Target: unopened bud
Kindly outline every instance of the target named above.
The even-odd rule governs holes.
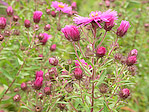
[[[22,83],[21,86],[21,88],[24,92],[27,88],[27,83]]]
[[[19,17],[17,16],[13,16],[13,21],[16,22],[18,21]]]
[[[49,16],[51,11],[50,10],[50,9],[46,9],[46,12]]]
[[[52,44],[54,45],[51,45],[50,49],[51,51],[55,51],[56,49],[56,44]]]
[[[58,64],[58,59],[54,58],[49,58],[49,63],[52,65],[57,66]]]
[[[45,25],[44,30],[46,31],[50,30],[51,26],[50,28],[50,24],[46,24],[48,25]]]
[[[15,102],[19,102],[21,100],[21,96],[18,94],[14,96],[13,99]]]

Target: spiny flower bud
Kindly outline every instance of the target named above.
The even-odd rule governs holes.
[[[43,39],[39,41],[43,44],[41,45],[45,45],[47,43],[48,39],[52,38],[52,36],[47,34],[48,33],[43,33]]]
[[[4,37],[4,36],[0,34],[0,41],[3,41]]]
[[[52,65],[57,66],[58,64],[58,58],[57,60],[54,56],[53,58],[49,58],[49,63]]]
[[[101,47],[103,46],[99,47],[96,51],[96,56],[99,57],[103,57],[105,55],[106,51],[105,47]]]
[[[40,11],[35,11],[33,15],[33,19],[34,23],[39,23],[42,15],[43,13]]]
[[[14,12],[11,6],[9,6],[6,10],[8,16],[12,16]]]
[[[5,29],[6,25],[6,18],[2,17],[0,17],[0,29]]]
[[[51,91],[50,87],[45,87],[44,89],[44,93],[47,95],[48,95],[52,92]]]
[[[44,30],[46,31],[50,30],[51,26],[50,28],[50,24],[46,24],[48,25],[45,25]]]
[[[38,39],[41,40],[44,38],[43,32],[42,34],[41,32],[38,36]]]
[[[130,90],[127,88],[120,90],[119,94],[120,98],[125,99],[130,95]]]
[[[70,41],[79,41],[80,39],[80,33],[78,29],[75,25],[66,25],[63,29],[62,27],[62,31],[64,34],[66,39]]]
[[[21,96],[18,94],[16,94],[13,98],[13,99],[15,102],[19,102],[21,100]]]
[[[34,26],[34,30],[37,31],[39,30],[39,25],[37,24],[35,25]]]
[[[56,49],[56,44],[52,44],[54,45],[51,45],[50,49],[51,51],[55,51]]]
[[[24,23],[25,27],[28,28],[32,25],[31,24],[29,20],[25,20]]]
[[[43,95],[44,97],[43,93],[39,93],[38,96],[38,98],[43,99]]]
[[[122,21],[119,28],[118,27],[116,34],[118,35],[116,36],[122,37],[126,34],[128,29],[130,26],[129,22],[125,20],[125,22],[123,19]]]
[[[105,2],[107,8],[111,7],[110,6],[110,2],[111,1],[107,0]]]
[[[13,16],[13,21],[16,22],[18,21],[19,17],[17,16]]]
[[[40,71],[36,71],[36,79],[38,77],[42,77],[43,79],[43,71],[41,69]]]
[[[50,10],[50,9],[46,9],[46,12],[49,16],[51,11]]]
[[[38,90],[42,87],[43,79],[42,77],[37,77],[34,83],[34,88]]]
[[[75,68],[74,73],[75,78],[78,80],[82,79],[83,75],[83,70],[82,72],[81,68]]]
[[[99,90],[102,94],[107,93],[108,89],[108,86],[106,84],[102,83],[99,87]]]
[[[51,15],[52,17],[56,17],[56,15],[55,11],[51,11]]]
[[[22,83],[21,86],[21,88],[24,92],[27,88],[27,83]]]
[[[136,56],[131,56],[127,58],[126,63],[129,67],[130,66],[136,63],[137,59]]]

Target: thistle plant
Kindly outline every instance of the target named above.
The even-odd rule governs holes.
[[[7,11],[8,18],[0,17],[0,26],[1,32],[0,36],[1,46],[0,51],[1,55],[6,55],[7,58],[11,56],[5,52],[7,50],[15,58],[7,61],[12,68],[9,73],[13,72],[12,77],[6,76],[11,82],[2,82],[3,85],[7,86],[2,94],[0,98],[0,103],[5,103],[5,97],[9,95],[9,101],[13,100],[17,110],[25,111],[46,112],[72,111],[81,112],[111,112],[118,111],[121,106],[131,97],[131,88],[126,82],[136,74],[137,52],[136,48],[125,54],[122,54],[118,41],[126,36],[129,31],[130,25],[128,21],[122,20],[121,24],[116,24],[117,16],[117,12],[110,9],[104,12],[98,11],[92,11],[89,15],[89,17],[84,17],[77,14],[77,6],[76,2],[72,2],[70,6],[67,4],[61,2],[55,1],[48,3],[44,3],[35,0],[34,2],[29,2],[35,4],[35,11],[32,11],[30,18],[20,18],[11,6],[7,7],[6,13]],[[40,4],[49,5],[43,10],[37,9]],[[1,70],[4,74],[9,66],[4,64]],[[9,50],[9,44],[17,45],[19,47]],[[104,40],[110,37],[106,34],[114,36],[108,42]],[[67,59],[64,55],[64,53],[68,54]],[[62,50],[60,46],[64,46]],[[13,30],[16,32],[12,34]]]

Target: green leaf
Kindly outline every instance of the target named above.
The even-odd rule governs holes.
[[[109,112],[109,110],[106,104],[106,102],[104,102],[104,107],[103,111],[105,112]]]

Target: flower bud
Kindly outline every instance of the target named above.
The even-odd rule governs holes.
[[[45,87],[44,89],[44,93],[47,95],[51,94],[51,90],[50,87]]]
[[[21,88],[24,92],[27,88],[27,83],[22,83],[21,86]]]
[[[107,93],[108,89],[108,86],[106,84],[102,83],[99,87],[99,90],[102,94]]]
[[[25,27],[28,28],[32,25],[31,24],[29,20],[25,20],[24,23]]]
[[[68,59],[67,62],[68,65],[71,65],[72,64],[72,60],[70,59]]]
[[[40,11],[35,11],[33,15],[33,19],[34,23],[39,23],[42,15],[43,13]]]
[[[45,25],[44,30],[46,31],[50,30],[50,24],[46,24],[48,25]]]
[[[38,98],[43,99],[43,95],[44,97],[43,93],[39,93],[38,96]]]
[[[15,102],[19,102],[21,100],[21,96],[18,94],[16,94],[13,98],[13,99]]]
[[[73,84],[70,82],[66,84],[65,89],[68,93],[72,92],[74,88],[73,89]]]
[[[82,72],[81,68],[75,68],[74,73],[75,78],[78,80],[82,79],[83,75],[83,70]]]
[[[133,51],[132,49],[128,55],[128,57],[133,56],[137,56],[138,52],[136,49],[133,49]]]
[[[58,76],[57,71],[58,70],[54,67],[53,67],[49,70],[48,71],[50,76],[55,75],[56,78]],[[50,77],[50,79],[51,79],[51,78]]]
[[[39,41],[43,44],[41,45],[45,45],[47,43],[48,39],[52,38],[52,36],[47,34],[48,33],[43,33],[43,39]]]
[[[6,18],[2,17],[0,17],[0,29],[5,29],[6,25]]]
[[[55,11],[51,11],[51,15],[52,17],[56,17],[56,15]]]
[[[119,60],[120,61],[122,57],[122,54],[118,53],[117,52],[114,56],[115,60]]]
[[[130,26],[129,22],[125,20],[125,22],[123,19],[122,21],[119,28],[118,27],[116,34],[118,35],[116,36],[122,37],[126,34],[128,29]]]
[[[19,17],[17,16],[13,16],[13,21],[16,22],[18,21]]]
[[[65,109],[66,104],[60,103],[59,102],[58,107],[59,107],[61,111]]]
[[[49,58],[49,63],[52,65],[57,66],[58,64],[58,60],[55,58]]]
[[[46,9],[46,12],[49,16],[51,11],[50,10],[50,9]]]
[[[130,90],[127,88],[123,89],[119,92],[119,94],[120,98],[125,99],[130,95]]]
[[[131,56],[127,58],[126,63],[129,67],[130,66],[136,63],[137,59],[136,56]]]
[[[128,67],[128,71],[132,72],[136,72],[137,68],[135,65],[130,66]]]
[[[11,34],[12,33],[8,30],[5,30],[4,32],[4,36],[9,37]]]
[[[20,31],[18,30],[14,30],[13,34],[18,36],[20,33]]]
[[[77,7],[77,6],[76,2],[72,2],[71,7],[73,8],[71,9],[76,9]]]
[[[8,16],[12,16],[14,12],[11,6],[9,6],[6,10]]]
[[[122,64],[126,64],[127,57],[123,56],[122,57],[120,61]]]
[[[15,92],[19,92],[20,89],[19,88],[15,88],[14,91]]]
[[[96,56],[99,57],[103,57],[105,55],[106,51],[105,47],[101,47],[103,46],[99,47],[96,51]]]
[[[40,106],[36,106],[35,108],[35,112],[42,112],[42,107]]]
[[[42,77],[37,77],[34,83],[34,88],[38,90],[42,87],[43,79]]]
[[[107,0],[105,2],[107,8],[111,7],[110,6],[110,2],[111,1]]]
[[[38,77],[42,77],[43,79],[43,71],[41,69],[40,71],[36,71],[36,79]]]
[[[52,44],[54,45],[51,45],[50,49],[51,51],[55,51],[56,49],[56,44]]]
[[[42,60],[43,59],[43,55],[41,54],[40,54],[37,56],[41,58],[38,60]]]
[[[37,31],[39,30],[39,25],[37,24],[35,25],[34,26],[34,30]]]
[[[64,34],[66,39],[70,41],[79,41],[80,39],[80,33],[78,29],[75,25],[66,25],[63,29],[62,27],[62,31]]]
[[[0,34],[0,41],[3,41],[4,37],[4,36]]]

